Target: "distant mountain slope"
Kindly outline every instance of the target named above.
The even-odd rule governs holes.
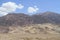
[[[37,24],[48,23],[50,21],[48,20],[42,16],[40,15],[34,15],[32,16],[33,22],[33,24]]]
[[[9,14],[0,18],[0,25],[4,26],[8,26],[17,25],[25,25],[30,23],[30,21],[32,21],[31,17],[25,14],[20,14],[22,13],[18,14]]]
[[[42,16],[51,22],[51,23],[60,24],[60,14],[52,12],[44,12],[46,13],[42,13],[41,16]]]

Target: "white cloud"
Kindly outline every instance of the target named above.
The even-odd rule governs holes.
[[[0,16],[2,16],[7,14],[9,13],[0,11]]]
[[[21,4],[17,5],[16,3],[12,2],[5,2],[7,3],[3,3],[0,8],[0,14],[5,15],[11,12],[12,12],[16,11],[17,7],[19,9],[21,9],[25,7]]]
[[[18,8],[21,9],[25,7],[21,4],[19,4]]]
[[[28,7],[28,13],[33,13],[38,11],[40,9],[36,7],[38,6],[33,6],[35,7]]]

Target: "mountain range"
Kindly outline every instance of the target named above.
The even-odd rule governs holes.
[[[0,30],[1,32],[5,32],[9,31],[9,27],[13,26],[17,26],[15,27],[19,26],[23,26],[30,25],[35,24],[33,25],[38,24],[44,24],[48,23],[56,25],[59,25],[60,23],[60,14],[52,12],[46,12],[37,14],[32,15],[28,15],[23,13],[14,13],[8,14],[4,16],[0,17]]]
[[[58,24],[60,24],[60,14],[52,12],[46,12],[37,14],[31,15],[29,15],[21,13],[17,13],[13,14],[15,13],[5,15],[5,16],[0,17],[0,26],[7,26],[18,25],[22,26],[21,25],[34,24],[49,23]]]

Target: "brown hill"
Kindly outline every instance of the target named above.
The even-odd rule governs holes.
[[[0,18],[0,26],[7,26],[18,25],[22,26],[23,25],[35,24],[48,23],[50,21],[48,20],[42,16],[40,15],[32,15],[32,16],[20,13],[21,14],[9,14],[5,16],[1,17]]]
[[[3,26],[7,26],[18,25],[22,25],[20,26],[32,23],[32,21],[31,17],[25,14],[20,14],[22,13],[18,14],[9,14],[0,18],[0,25]],[[30,21],[31,21],[31,22],[30,23]]]
[[[60,24],[60,14],[52,12],[45,12],[40,15],[42,16],[48,20],[49,20],[50,23],[56,24]]]

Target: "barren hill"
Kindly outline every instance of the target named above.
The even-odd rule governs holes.
[[[18,13],[13,14],[15,13],[13,13],[0,17],[0,28],[2,28],[0,31],[3,30],[3,33],[6,29],[6,31],[10,29],[8,28],[12,26],[17,26],[15,27],[19,26],[23,26],[35,24],[44,24],[48,23],[57,25],[60,24],[60,14],[55,13],[51,12],[47,12],[39,14],[29,15],[21,13],[16,14]]]

